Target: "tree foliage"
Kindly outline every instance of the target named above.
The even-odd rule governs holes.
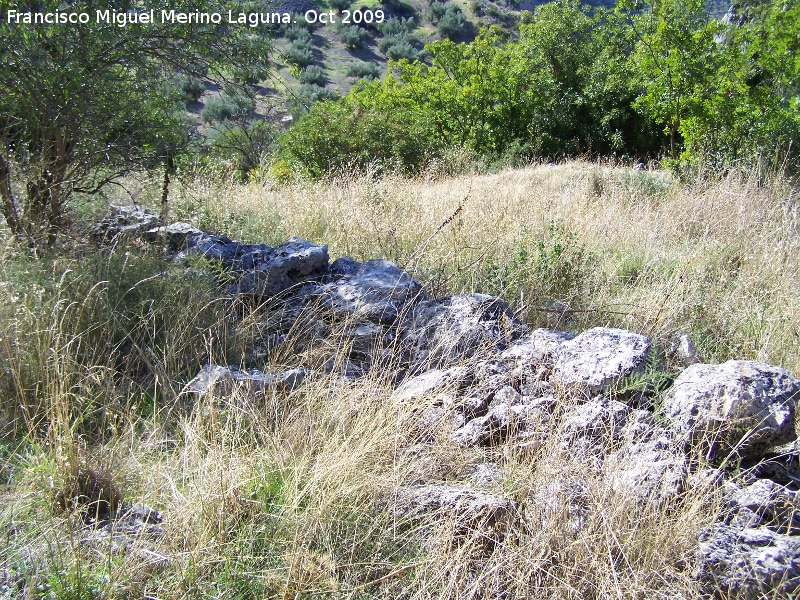
[[[212,76],[247,77],[253,70],[264,68],[267,42],[243,28],[221,29],[215,25],[165,23],[119,25],[94,21],[95,10],[111,8],[109,3],[101,0],[33,0],[14,3],[15,10],[86,12],[93,17],[84,25],[6,24],[0,29],[0,89],[0,197],[5,221],[14,235],[33,244],[43,240],[52,243],[63,221],[68,201],[75,192],[96,192],[121,175],[136,169],[172,164],[173,155],[185,147],[188,135],[182,96],[169,82],[175,69],[188,74],[207,72]],[[181,7],[187,12],[210,10],[207,1],[187,0]],[[140,5],[133,0],[113,3],[117,11],[133,10]],[[148,3],[155,12],[174,8],[170,2],[160,1]]]
[[[499,31],[485,30],[469,45],[443,40],[425,46],[430,64],[401,60],[391,61],[386,78],[356,87],[338,104],[319,104],[280,141],[283,159],[316,176],[343,164],[396,163],[407,169],[418,169],[450,148],[465,148],[478,156],[495,158],[511,153],[546,158],[581,155],[612,155],[640,160],[667,156],[675,163],[704,164],[725,169],[734,164],[792,159],[800,131],[800,58],[800,2],[775,0],[750,7],[741,21],[714,20],[705,12],[703,0],[654,0],[647,6],[624,0],[613,9],[587,7],[574,0],[561,0],[538,6],[520,27],[519,38],[512,40]],[[383,25],[383,51],[389,56],[393,44],[409,40],[413,21],[392,19]],[[444,19],[447,4],[436,4],[434,18]],[[377,133],[372,123],[403,124]],[[330,125],[345,114],[348,128]],[[414,141],[423,152],[408,151]],[[311,132],[327,128],[324,137]]]

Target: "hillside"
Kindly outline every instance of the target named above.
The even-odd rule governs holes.
[[[157,230],[160,180],[132,177],[111,201],[139,203],[107,216],[105,202],[84,202],[61,247],[34,260],[7,237],[0,255],[0,386],[2,505],[5,542],[0,548],[0,592],[5,598],[214,597],[604,598],[617,592],[646,598],[750,597],[789,598],[800,586],[796,515],[798,464],[794,410],[800,387],[797,348],[800,231],[794,184],[778,176],[767,181],[742,175],[680,183],[667,172],[584,162],[534,165],[487,175],[344,177],[322,184],[235,183],[209,175],[185,181],[172,193],[171,218],[189,222]],[[702,399],[722,396],[735,407],[736,419],[719,416]],[[777,560],[759,562],[765,550]]]

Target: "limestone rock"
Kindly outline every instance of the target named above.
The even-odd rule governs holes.
[[[514,502],[476,489],[470,486],[460,486],[445,484],[427,484],[404,487],[398,490],[395,498],[394,509],[397,516],[416,517],[427,515],[437,515],[450,517],[466,525],[470,524],[493,525],[510,517],[517,510]]]
[[[668,353],[668,356],[673,359],[681,366],[685,367],[702,362],[701,358],[687,334],[678,334],[673,337]]]
[[[97,241],[111,240],[122,234],[129,235],[139,234],[160,224],[159,216],[149,208],[139,205],[128,205],[122,206],[110,205],[111,214],[94,224],[91,230],[93,238]]]
[[[403,309],[412,302],[425,299],[425,294],[420,284],[390,261],[382,260],[370,260],[364,263],[358,263],[348,257],[337,259],[330,267],[329,275],[336,278],[332,281],[321,285],[316,292],[326,306],[343,315],[356,315],[377,323],[391,325]]]
[[[303,382],[307,372],[301,367],[277,373],[264,372],[253,369],[243,371],[234,367],[225,367],[218,365],[205,365],[194,379],[187,384],[186,390],[202,396],[211,395],[221,398],[228,397],[238,392],[248,396],[263,393],[272,388],[290,390]]]
[[[605,479],[616,492],[626,497],[658,504],[672,499],[683,491],[687,470],[686,455],[670,440],[663,436],[646,442],[634,442],[627,445],[617,452],[609,454],[604,461],[603,468]]]
[[[695,364],[683,371],[663,397],[662,410],[674,430],[688,436],[703,450],[723,458],[734,450],[741,458],[760,459],[769,448],[792,441],[796,438],[794,420],[796,402],[800,396],[800,382],[783,369],[754,361],[732,360],[718,365]]]
[[[205,233],[188,235],[187,246],[188,251],[200,254],[208,258],[219,260],[225,267],[240,274],[239,282],[233,287],[232,291],[243,294],[269,297],[314,278],[319,278],[323,276],[328,266],[328,255],[327,246],[319,246],[296,237],[292,238],[275,248],[262,244],[241,244],[226,237]]]
[[[611,386],[626,376],[644,373],[648,353],[651,346],[650,340],[644,336],[622,329],[597,327],[586,331],[574,338],[560,345],[554,367],[551,381],[564,386],[578,386],[586,389],[591,393],[597,393]]]
[[[463,387],[466,382],[471,382],[470,372],[467,368],[458,366],[442,370],[434,369],[421,374],[407,381],[397,388],[394,394],[395,401],[405,402],[437,394],[446,394],[450,396]]]
[[[715,592],[726,598],[758,599],[762,598],[795,597],[800,591],[800,538],[777,533],[765,527],[741,529],[722,524],[717,524],[700,531],[695,575],[709,592]]]
[[[404,320],[402,338],[403,347],[410,355],[413,371],[451,366],[482,352],[499,352],[527,332],[527,328],[515,319],[506,302],[498,298],[483,294],[465,294],[417,303],[409,318]]]
[[[175,222],[168,225],[157,227],[150,229],[146,232],[146,240],[153,242],[159,241],[164,243],[170,250],[175,251],[181,250],[187,243],[189,236],[202,234],[202,231],[190,224],[185,222]]]
[[[563,433],[566,441],[583,438],[599,443],[610,443],[626,423],[630,408],[623,403],[600,396],[587,402],[574,406],[563,415],[561,420]]]
[[[797,493],[789,490],[785,487],[769,479],[759,479],[749,485],[741,487],[730,482],[725,482],[725,497],[729,524],[740,525],[746,527],[765,525],[778,532],[796,535],[800,530],[800,505],[797,498]]]

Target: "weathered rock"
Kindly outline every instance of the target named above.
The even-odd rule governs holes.
[[[701,581],[708,592],[722,598],[733,598],[750,599],[795,597],[800,591],[800,538],[776,533],[765,527],[741,529],[722,524],[717,524],[700,531],[695,577]]]
[[[540,433],[543,425],[550,421],[550,414],[551,404],[543,398],[531,404],[494,404],[485,415],[471,419],[462,427],[454,432],[454,441],[458,444],[464,446],[473,446],[500,443],[510,436],[521,433],[520,438],[525,440],[535,433]]]
[[[414,517],[438,515],[452,518],[464,525],[477,525],[490,526],[508,519],[516,510],[515,502],[466,486],[458,486],[446,484],[431,484],[405,487],[398,490],[395,499],[394,505],[395,515],[406,517]]]
[[[202,234],[202,231],[188,223],[182,222],[175,222],[168,225],[153,228],[148,230],[145,235],[147,240],[153,242],[163,242],[171,251],[176,251],[180,250],[186,246],[189,236]]]
[[[536,523],[540,529],[552,531],[559,529],[573,535],[578,533],[584,527],[587,517],[592,513],[589,487],[585,479],[578,477],[567,477],[557,476],[553,478],[548,478],[532,489],[529,495],[529,500],[525,508],[525,515],[528,520]]]
[[[269,297],[314,278],[321,278],[327,270],[329,260],[327,246],[319,246],[295,237],[274,248],[261,244],[241,244],[226,237],[205,233],[188,235],[187,246],[188,251],[200,254],[208,258],[219,260],[225,267],[240,274],[239,282],[233,287],[232,291],[243,294]]]
[[[149,208],[139,205],[128,205],[124,206],[110,205],[112,214],[95,223],[91,230],[92,235],[96,241],[110,240],[122,234],[129,235],[134,235],[142,233],[160,224],[159,216]]]
[[[783,369],[754,361],[731,361],[717,365],[696,364],[685,369],[663,397],[662,410],[674,430],[687,436],[705,452],[724,458],[732,451],[742,458],[759,459],[770,448],[796,439],[794,422],[795,406],[800,394],[800,382]]]
[[[672,338],[671,345],[667,354],[669,358],[671,358],[680,365],[685,367],[702,362],[701,358],[687,334],[678,334]]]
[[[622,329],[597,327],[586,331],[571,340],[566,341],[558,347],[551,381],[562,386],[576,386],[587,389],[592,394],[612,386],[624,377],[644,373],[648,354],[651,346],[650,340],[644,336]]]
[[[425,294],[420,284],[390,261],[382,260],[370,260],[364,263],[358,263],[347,256],[334,261],[329,270],[329,275],[336,278],[332,281],[321,285],[316,292],[326,306],[343,315],[354,315],[378,323],[391,325],[406,306],[413,302],[426,299]]]
[[[113,551],[129,550],[143,539],[156,540],[163,535],[164,529],[161,524],[163,519],[160,512],[143,504],[125,504],[118,507],[108,518],[92,523],[83,531],[80,539],[81,543],[89,545],[101,545]]]
[[[567,442],[580,438],[584,438],[597,443],[611,443],[625,424],[631,408],[623,403],[600,396],[589,401],[575,406],[568,410],[561,419],[563,434]]]
[[[444,370],[434,369],[421,374],[407,381],[397,388],[394,394],[394,399],[400,402],[405,402],[435,395],[439,397],[443,395],[450,397],[454,396],[457,391],[463,389],[465,385],[472,382],[471,371],[465,367],[456,366]]]
[[[520,338],[511,346],[500,355],[502,359],[514,364],[523,363],[553,361],[558,355],[560,350],[564,343],[570,341],[577,336],[568,332],[538,328]]]
[[[609,454],[604,461],[603,468],[605,478],[613,490],[625,497],[641,501],[649,501],[657,504],[671,500],[683,491],[687,470],[686,457],[673,441],[663,436],[646,442],[633,442],[623,447],[620,451]]]
[[[409,318],[403,321],[402,346],[409,353],[413,371],[451,366],[477,354],[501,352],[511,343],[526,333],[528,329],[515,319],[507,304],[499,298],[482,294],[465,294],[421,302],[415,306]]]
[[[263,372],[253,369],[242,371],[235,367],[225,367],[218,365],[205,365],[194,379],[187,384],[186,391],[196,393],[202,396],[211,395],[220,398],[228,397],[238,392],[246,396],[250,396],[273,389],[291,390],[302,382],[306,375],[305,369],[301,367],[282,372],[274,373]]]
[[[769,479],[760,479],[747,486],[740,487],[730,482],[725,483],[726,510],[727,514],[726,521],[730,524],[745,527],[767,526],[780,533],[789,533],[795,535],[800,531],[800,505],[797,498],[797,494]]]

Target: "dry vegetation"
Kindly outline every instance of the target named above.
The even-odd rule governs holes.
[[[188,274],[137,245],[95,252],[63,249],[61,256],[31,260],[8,243],[0,254],[0,345],[1,425],[0,592],[31,597],[408,598],[696,598],[691,561],[695,532],[714,517],[714,494],[697,486],[666,507],[645,505],[614,495],[588,464],[560,453],[558,423],[537,450],[458,448],[443,431],[426,432],[437,441],[424,445],[412,424],[418,407],[393,403],[391,387],[380,372],[348,385],[319,375],[291,393],[273,393],[255,405],[242,399],[193,401],[181,388],[206,361],[238,364],[268,310],[223,297],[206,274],[213,266],[197,260]],[[780,177],[766,182],[740,176],[681,185],[664,173],[571,162],[477,176],[378,179],[345,177],[316,185],[224,184],[194,180],[173,193],[173,216],[243,241],[279,242],[292,234],[329,245],[332,256],[392,259],[427,285],[432,295],[476,290],[504,296],[530,325],[578,329],[610,323],[648,334],[666,348],[674,332],[689,332],[707,361],[753,357],[800,372],[797,344],[800,333],[797,192]],[[516,513],[500,523],[464,522],[445,514],[413,519],[399,517],[392,508],[397,488],[424,479],[451,480],[485,459],[500,464],[504,476],[487,484],[493,494],[516,501]],[[126,501],[142,502],[163,511],[165,535],[116,545],[89,537],[81,511],[58,499],[95,484]],[[562,496],[543,504],[537,491],[562,478],[583,477],[585,522],[578,530]],[[258,367],[294,366],[305,358],[292,353],[293,342],[309,334],[300,328]],[[133,192],[142,203],[159,197],[145,184]]]

